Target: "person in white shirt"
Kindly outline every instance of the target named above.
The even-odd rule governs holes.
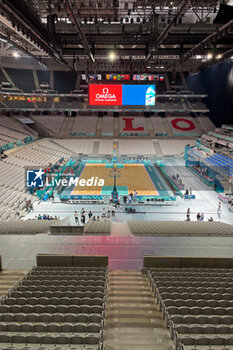
[[[79,212],[75,211],[74,216],[76,225],[78,225],[79,221],[78,213]]]
[[[102,217],[106,217],[106,213],[105,208],[103,208],[102,213]]]
[[[220,203],[219,201],[217,212],[217,213],[219,217],[222,213],[221,201]]]

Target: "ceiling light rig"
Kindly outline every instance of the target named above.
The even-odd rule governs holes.
[[[115,51],[110,51],[108,55],[109,60],[112,62],[113,62],[117,59],[117,55]]]
[[[12,53],[13,58],[14,57],[17,58],[21,57],[20,56],[19,52],[15,51]]]

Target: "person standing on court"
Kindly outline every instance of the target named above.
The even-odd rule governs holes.
[[[75,220],[75,224],[78,225],[79,224],[79,220],[78,213],[79,212],[75,211],[74,216]]]
[[[222,213],[221,201],[220,203],[219,201],[217,212],[217,213],[219,217]]]

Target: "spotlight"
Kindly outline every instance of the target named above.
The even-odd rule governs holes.
[[[115,51],[110,51],[108,55],[109,60],[113,62],[114,61],[116,60],[117,56]]]
[[[17,58],[20,57],[19,53],[16,51],[15,51],[12,53],[13,57]]]
[[[213,54],[212,53],[208,53],[207,55],[207,59],[210,60],[213,58]]]
[[[219,53],[216,57],[217,60],[221,59],[222,57],[221,53],[220,55]]]

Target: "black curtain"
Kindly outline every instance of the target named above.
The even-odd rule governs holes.
[[[229,124],[233,124],[233,62],[229,60],[219,64],[215,65],[202,71],[197,74],[189,75],[187,79],[187,83],[190,90],[196,93],[204,93],[208,95],[208,96],[204,102],[206,103],[210,111],[210,117],[216,126],[220,126],[224,123]]]

